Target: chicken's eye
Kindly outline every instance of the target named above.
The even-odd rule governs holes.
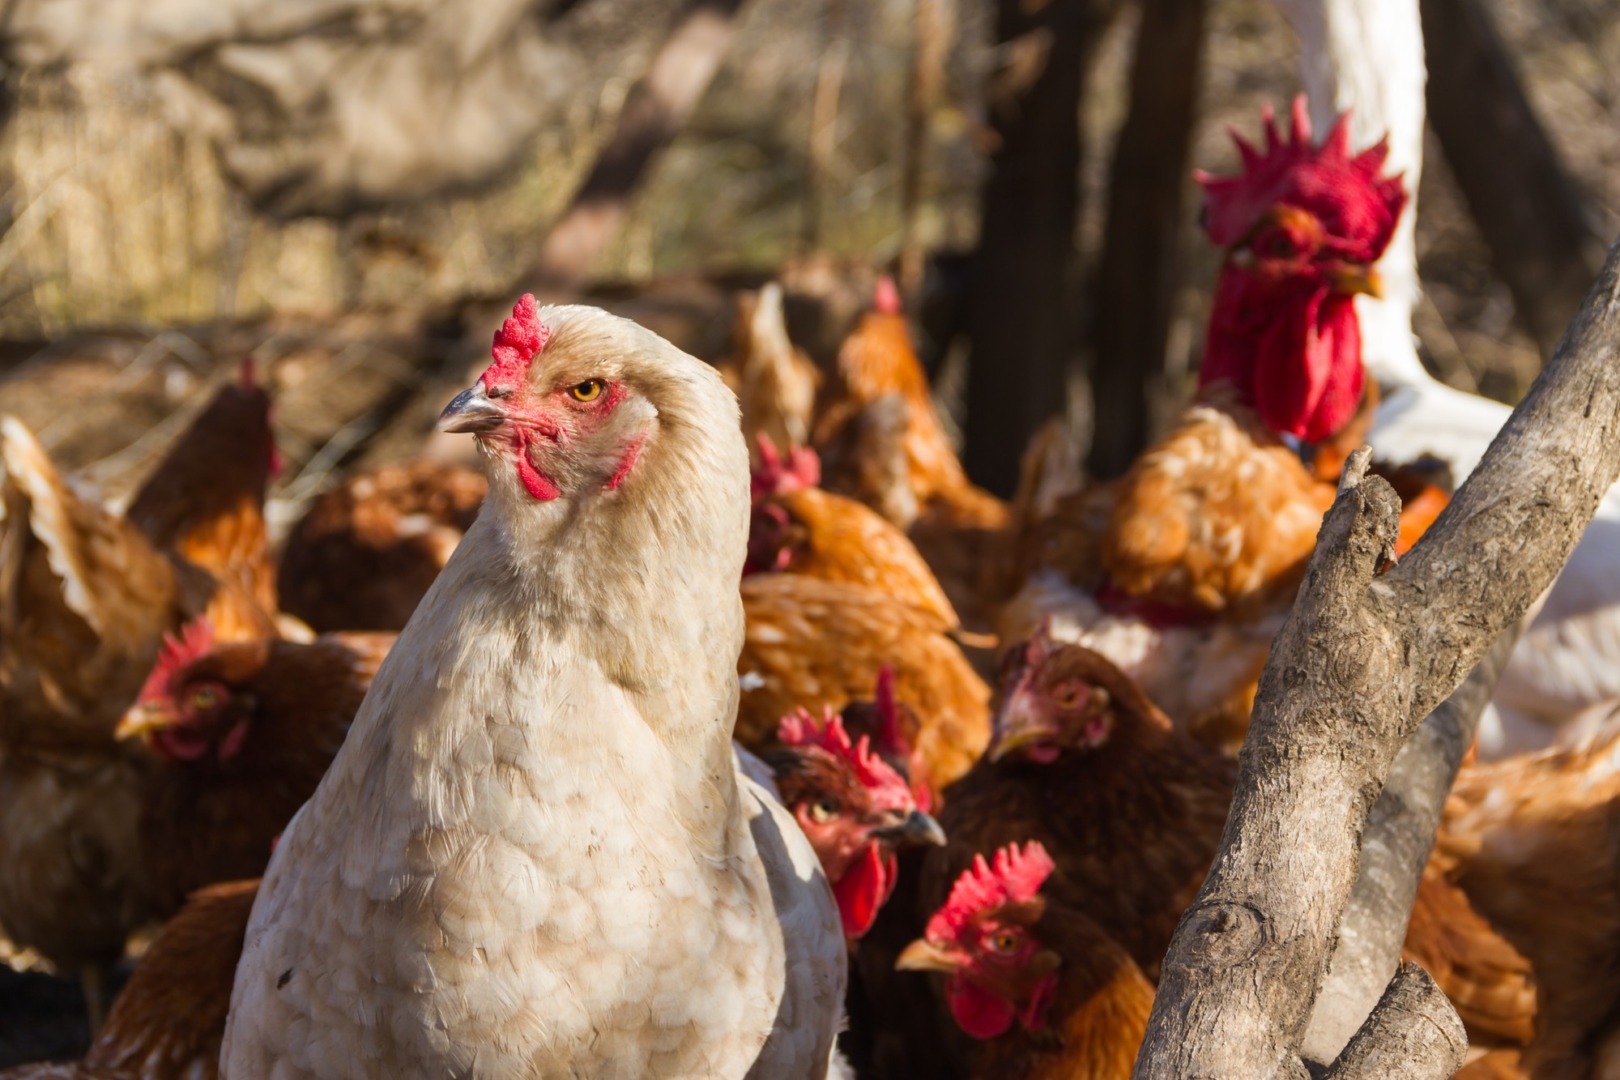
[[[1016,949],[1019,939],[1017,934],[1012,931],[1003,930],[990,936],[989,940],[990,948],[999,953],[1010,953]]]
[[[570,395],[577,401],[587,403],[597,400],[601,396],[605,385],[603,381],[598,379],[591,379],[572,386],[569,390]]]
[[[822,798],[811,804],[809,808],[809,817],[816,823],[823,824],[831,820],[838,814],[840,807],[837,801],[829,798]]]
[[[1260,254],[1266,257],[1284,259],[1294,257],[1298,252],[1298,248],[1291,236],[1284,232],[1273,232],[1262,237],[1257,245]]]
[[[210,686],[203,686],[192,691],[189,698],[190,707],[195,710],[204,711],[211,710],[218,706],[221,700],[221,694],[217,688]]]
[[[1088,695],[1084,688],[1075,684],[1067,684],[1057,688],[1053,696],[1055,703],[1064,710],[1069,710],[1077,708],[1084,704]]]

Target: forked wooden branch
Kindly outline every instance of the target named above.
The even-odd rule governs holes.
[[[1620,256],[1618,244],[1558,351],[1445,512],[1399,566],[1378,575],[1396,536],[1399,502],[1384,480],[1366,475],[1367,453],[1352,455],[1337,499],[1328,511],[1294,609],[1278,636],[1259,687],[1230,815],[1211,872],[1171,943],[1135,1076],[1229,1080],[1307,1075],[1300,1049],[1358,867],[1363,827],[1397,754],[1425,715],[1453,691],[1507,626],[1517,622],[1562,566],[1620,468]],[[1433,996],[1402,985],[1398,979],[1346,1050],[1345,1069],[1352,1050],[1435,1011]],[[1422,1077],[1446,1077],[1456,1065],[1435,1054]]]

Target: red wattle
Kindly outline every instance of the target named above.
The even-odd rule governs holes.
[[[953,1016],[963,1031],[974,1038],[983,1040],[997,1037],[1010,1029],[1016,1016],[1015,1008],[1003,999],[973,983],[960,973],[951,977],[947,985],[947,1000]]]
[[[885,857],[876,842],[869,842],[833,887],[846,938],[859,938],[869,931],[882,905],[888,898],[894,887],[896,864],[893,856]]]

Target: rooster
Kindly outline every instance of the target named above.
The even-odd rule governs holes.
[[[284,832],[259,892],[233,992],[221,1064],[230,1076],[324,1076],[362,1059],[371,1075],[483,1072],[519,1075],[824,1077],[829,1067],[846,977],[838,910],[811,848],[787,811],[739,771],[731,743],[744,615],[736,589],[746,551],[749,464],[735,400],[713,369],[632,323],[586,307],[540,307],[527,295],[495,336],[492,365],[440,417],[441,430],[474,433],[488,465],[491,492],[478,518],[400,635],[321,786]]]
[[[142,864],[150,898],[161,915],[176,910],[187,894],[205,885],[262,873],[273,839],[318,786],[394,637],[386,634],[327,635],[308,643],[268,639],[217,644],[207,619],[198,619],[167,641],[137,699],[114,731],[120,740],[138,738],[160,763],[145,772],[140,821]]]
[[[1003,615],[1003,638],[1026,635],[1042,615],[1057,615],[1060,632],[1114,658],[1182,725],[1226,747],[1240,741],[1268,646],[1293,597],[1335,485],[1312,474],[1295,448],[1328,442],[1356,424],[1365,389],[1355,297],[1380,289],[1373,265],[1389,243],[1405,198],[1399,178],[1383,176],[1383,144],[1352,155],[1342,117],[1316,145],[1300,99],[1285,139],[1267,110],[1263,150],[1238,139],[1244,172],[1233,178],[1201,177],[1206,193],[1205,231],[1227,251],[1210,317],[1197,403],[1116,482],[1073,495],[1054,514],[1040,568]],[[1406,509],[1398,551],[1405,551],[1438,512],[1432,495]]]
[[[273,591],[262,514],[265,491],[276,465],[267,394],[246,380],[219,390],[137,492],[127,517],[116,516],[70,489],[30,431],[13,418],[0,419],[0,809],[0,858],[10,870],[0,877],[0,925],[15,943],[39,950],[57,969],[81,975],[93,1024],[104,1013],[106,969],[122,954],[127,936],[152,913],[141,884],[136,826],[143,773],[150,760],[113,740],[113,729],[152,666],[165,634],[205,613],[222,638],[275,636],[279,624],[262,600]]]
[[[1154,999],[1154,988],[1129,954],[1088,916],[1042,893],[1056,866],[1040,842],[1002,847],[989,862],[981,855],[955,880],[948,897],[928,921],[925,934],[902,952],[896,964],[900,970],[934,972],[946,976],[945,1002],[957,1026],[978,1042],[971,1055],[973,1078],[1017,1077],[1046,1080],[1083,1076],[1105,1080],[1122,1080],[1130,1076]]]
[[[1574,728],[1576,718],[1620,703],[1620,555],[1613,538],[1620,525],[1620,488],[1607,492],[1585,533],[1510,656],[1479,726],[1478,747],[1484,760],[1544,747]],[[1362,137],[1387,130],[1392,164],[1404,170],[1412,187],[1421,168],[1426,126],[1424,46],[1418,0],[1278,0],[1301,35],[1304,81],[1316,111],[1353,107],[1353,125]],[[1377,267],[1385,284],[1383,298],[1362,297],[1357,304],[1366,330],[1363,361],[1382,394],[1365,438],[1378,458],[1396,463],[1431,457],[1443,463],[1458,484],[1467,478],[1511,413],[1509,406],[1447,386],[1428,374],[1414,344],[1411,316],[1421,294],[1416,263],[1412,216],[1409,211]]]
[[[395,631],[402,628],[478,513],[488,487],[482,474],[462,466],[422,460],[408,465],[387,466],[353,475],[316,499],[289,535],[280,562],[279,598],[283,610],[304,620],[317,631],[362,630]]]

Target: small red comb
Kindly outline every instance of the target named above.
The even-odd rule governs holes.
[[[946,901],[930,920],[926,930],[926,938],[931,941],[953,940],[976,916],[1012,902],[1024,903],[1034,899],[1042,885],[1055,868],[1055,863],[1039,841],[1029,841],[1021,850],[1015,842],[999,849],[988,864],[982,854],[975,856],[973,865],[958,877]]]
[[[551,334],[551,329],[539,320],[537,302],[533,294],[524,294],[514,305],[511,317],[507,318],[494,336],[491,350],[493,361],[481,377],[487,391],[498,385],[512,385],[521,381],[533,359],[544,350]]]
[[[1266,211],[1279,202],[1299,206],[1316,214],[1348,253],[1367,261],[1377,258],[1387,245],[1406,197],[1400,178],[1380,176],[1388,153],[1384,140],[1354,157],[1349,151],[1348,113],[1339,115],[1319,145],[1314,145],[1304,95],[1292,102],[1290,135],[1284,139],[1269,105],[1262,110],[1265,139],[1263,152],[1233,130],[1243,169],[1237,177],[1217,177],[1201,172],[1194,174],[1205,191],[1205,230],[1213,244],[1228,248],[1243,239]]]
[[[857,744],[852,741],[844,726],[842,717],[825,706],[823,718],[819,723],[808,709],[801,707],[779,721],[778,738],[783,745],[803,749],[818,748],[847,763],[851,768],[860,784],[870,792],[875,809],[914,809],[914,800],[908,785],[896,770],[871,751],[869,737],[863,735]]]
[[[818,486],[821,478],[819,456],[810,447],[797,447],[789,449],[785,457],[768,434],[762,431],[756,437],[760,463],[751,475],[751,494],[754,499],[771,494],[783,493]]]
[[[213,630],[206,616],[200,617],[182,626],[177,635],[166,634],[153,668],[137,696],[137,701],[142,702],[167,696],[171,691],[171,680],[180,670],[209,653],[215,644]]]
[[[901,299],[896,283],[892,276],[885,274],[880,276],[874,289],[873,308],[877,313],[892,315],[900,314],[902,308]]]

